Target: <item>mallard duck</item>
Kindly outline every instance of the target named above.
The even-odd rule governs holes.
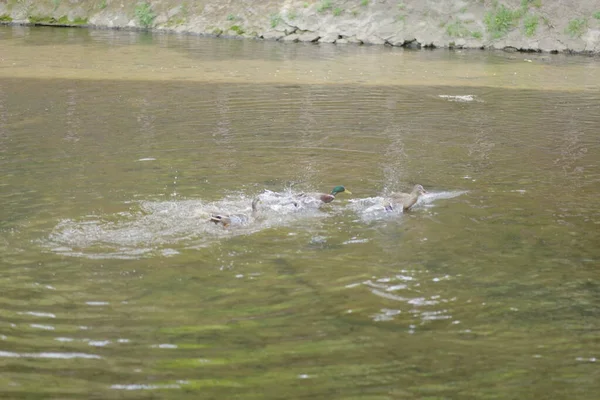
[[[409,210],[418,200],[419,196],[427,193],[422,185],[418,184],[413,187],[412,193],[392,193],[386,198],[386,202],[385,209],[389,211],[393,210],[395,206],[402,206],[402,210],[405,211]]]
[[[335,198],[337,194],[345,192],[346,193],[353,194],[343,186],[339,185],[334,187],[330,193],[303,193],[298,196],[301,200],[304,199],[310,199],[322,202],[323,203],[328,203],[332,202]]]
[[[241,213],[233,214],[218,214],[212,215],[209,221],[214,223],[218,225],[219,224],[226,228],[232,225],[243,225],[248,223],[252,219],[256,217],[258,210],[258,203],[260,203],[260,198],[255,198],[252,202],[252,210],[251,215]]]

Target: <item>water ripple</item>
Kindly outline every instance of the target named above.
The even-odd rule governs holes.
[[[0,351],[0,357],[15,358],[39,358],[62,359],[72,359],[76,358],[91,359],[101,359],[102,357],[93,354],[81,353],[55,353],[51,352],[33,353],[17,353],[5,351]]]

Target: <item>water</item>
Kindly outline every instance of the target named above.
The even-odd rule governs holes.
[[[381,47],[321,46],[149,35],[126,32],[2,27],[0,31],[0,303],[0,392],[2,398],[349,398],[373,399],[398,398],[518,398],[595,399],[600,388],[599,355],[600,165],[600,69],[595,58],[477,52],[411,52]],[[418,182],[429,191],[410,212],[386,212],[382,205],[389,191],[408,190]],[[323,206],[294,203],[301,192],[326,191],[341,183],[353,192]],[[214,212],[248,216],[227,228],[208,222]],[[258,215],[251,215],[251,201],[261,196]]]

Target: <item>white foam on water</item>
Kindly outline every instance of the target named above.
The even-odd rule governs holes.
[[[479,102],[483,102],[484,101],[476,97],[478,96],[472,95],[438,95],[440,98],[455,102],[471,102],[475,101]]]
[[[116,385],[111,385],[110,389],[121,390],[150,390],[171,389],[180,389],[182,385],[176,384],[155,384],[151,385],[147,384],[114,384]]]
[[[51,313],[39,312],[30,311],[28,312],[20,312],[17,314],[24,315],[28,315],[40,317],[51,318],[56,318],[56,315]]]
[[[38,324],[30,324],[30,327],[38,329],[49,330],[55,330],[55,328],[54,326]]]
[[[62,359],[71,359],[75,358],[92,359],[101,359],[102,357],[93,354],[81,353],[55,353],[51,352],[33,353],[17,353],[4,351],[0,351],[0,357],[17,358],[39,358]]]

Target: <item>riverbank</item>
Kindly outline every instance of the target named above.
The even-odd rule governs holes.
[[[182,33],[191,33],[224,37],[301,42],[386,45],[410,48],[477,48],[522,51],[600,54],[600,0],[551,2],[542,0],[483,1],[479,0],[443,0],[425,3],[420,0],[340,0],[298,1],[294,0],[257,2],[248,0],[203,0],[191,2],[171,0],[161,0],[141,2],[126,2],[111,0],[41,0],[11,0],[0,4],[0,22],[6,24],[20,24],[91,27],[121,29],[143,29]]]

